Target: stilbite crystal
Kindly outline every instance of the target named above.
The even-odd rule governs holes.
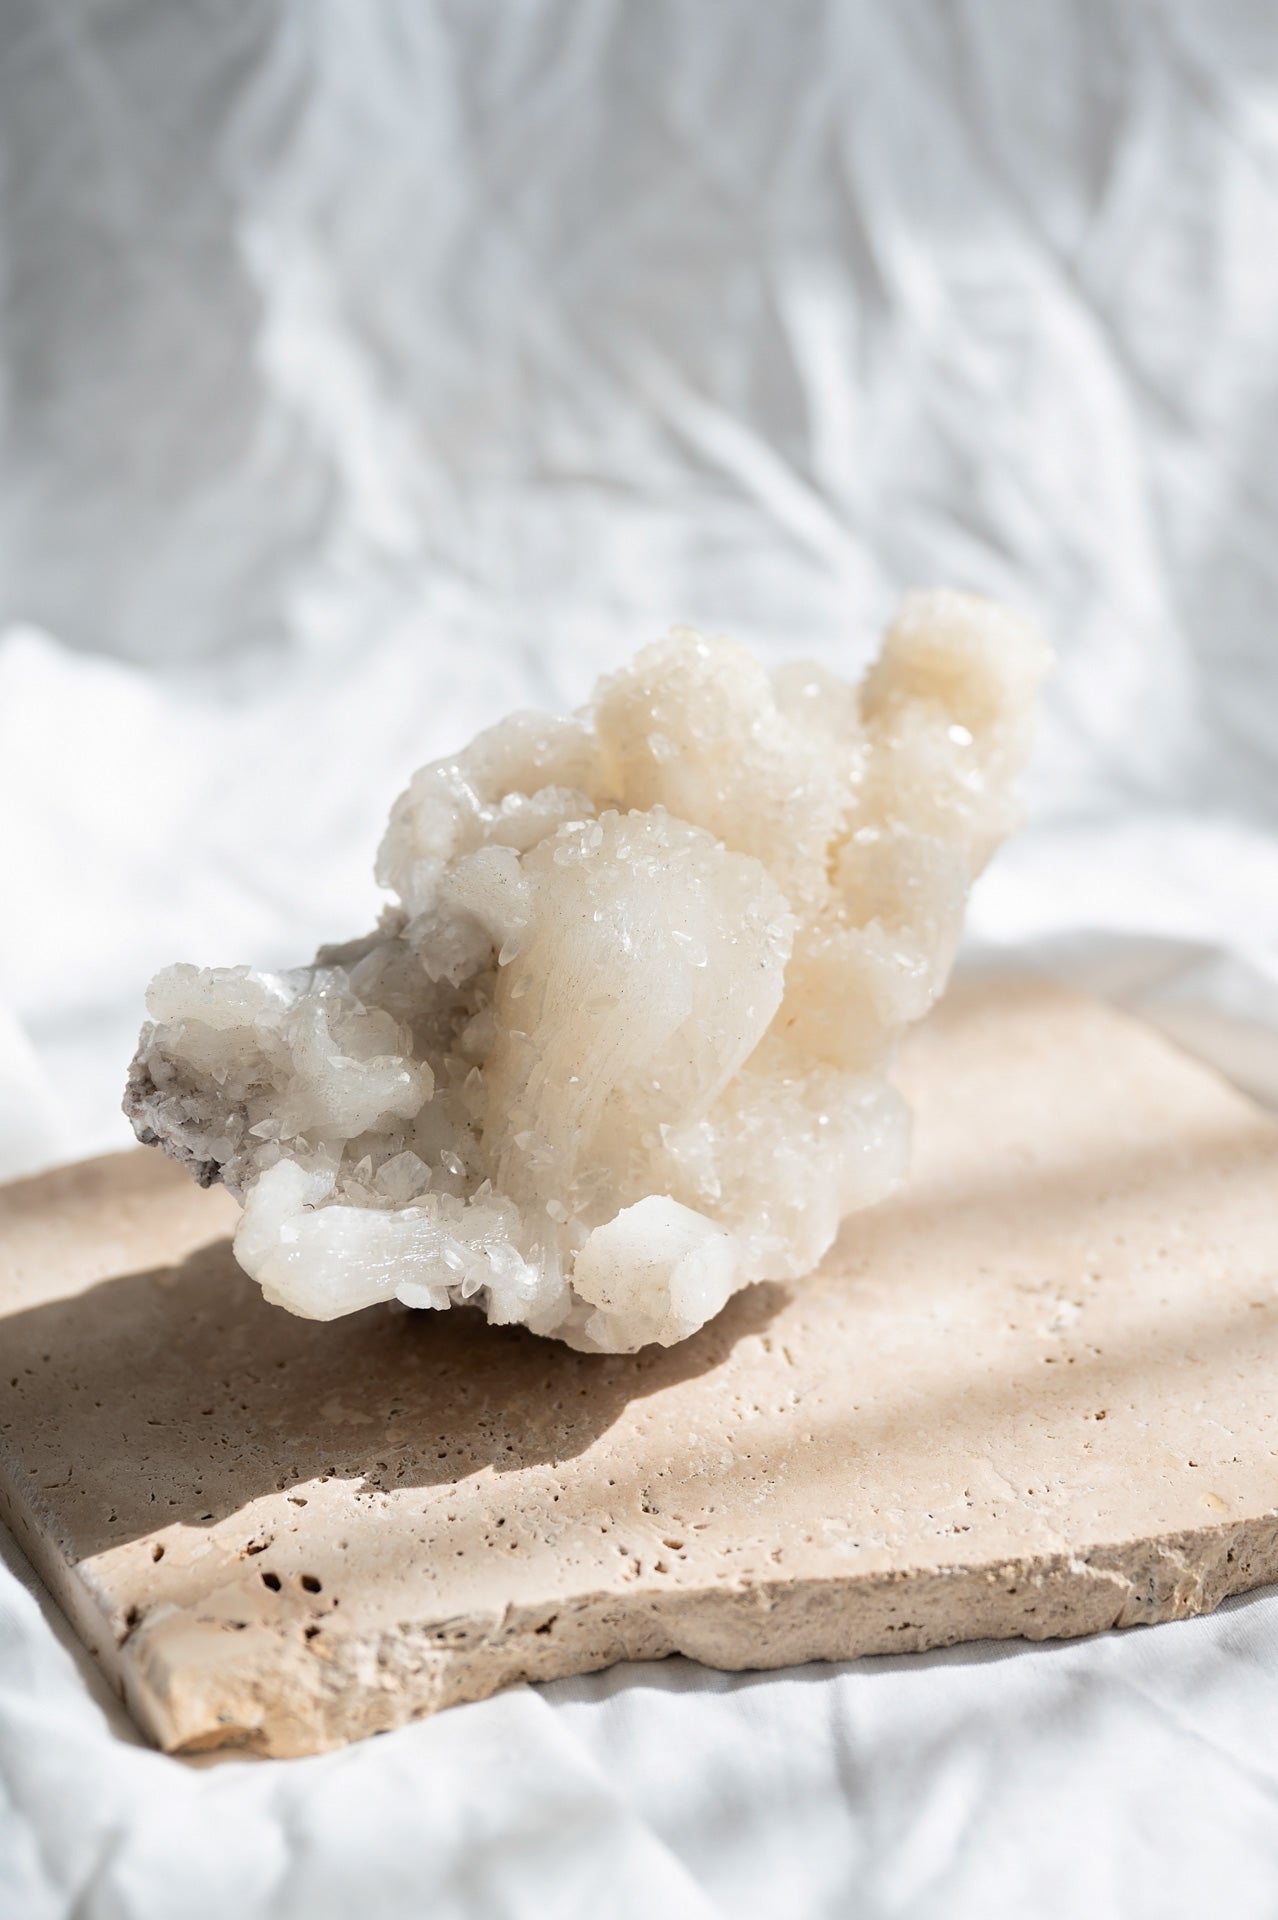
[[[1027,621],[989,603],[943,590],[909,596],[860,689],[811,664],[767,674],[742,648],[679,629],[598,686],[593,705],[569,720],[518,714],[416,775],[393,809],[376,872],[397,899],[375,932],[287,973],[174,965],[156,977],[124,1104],[140,1138],[187,1162],[201,1181],[223,1180],[244,1203],[235,1254],[273,1302],[324,1320],[391,1298],[436,1309],[464,1301],[585,1350],[623,1351],[687,1338],[750,1281],[800,1277],[822,1258],[844,1216],[885,1196],[906,1170],[909,1116],[885,1077],[895,1040],[942,992],[958,942],[969,883],[1016,821],[1015,792],[1049,651]]]

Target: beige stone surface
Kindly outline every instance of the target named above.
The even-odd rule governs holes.
[[[145,1729],[165,1748],[190,1751],[232,1742],[277,1755],[321,1749],[509,1684],[681,1651],[717,1667],[744,1668],[930,1646],[985,1635],[1063,1636],[1193,1613],[1278,1574],[1278,1125],[1208,1072],[1114,1011],[1039,985],[1002,983],[957,993],[907,1046],[899,1077],[917,1112],[915,1173],[905,1196],[848,1224],[825,1269],[804,1284],[750,1289],[691,1342],[629,1356],[585,1356],[466,1314],[379,1309],[323,1325],[268,1307],[228,1254],[234,1206],[144,1151],[70,1167],[0,1190],[0,1509]]]

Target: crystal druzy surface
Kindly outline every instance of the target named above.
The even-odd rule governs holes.
[[[908,1112],[886,1077],[895,1040],[942,992],[957,947],[969,884],[1010,829],[1048,649],[1027,621],[989,603],[946,591],[910,595],[859,688],[806,663],[770,675],[738,646],[679,629],[598,686],[592,705],[567,720],[519,713],[418,774],[395,804],[376,868],[394,900],[375,931],[285,973],[176,965],[156,976],[124,1103],[137,1132],[244,1202],[235,1255],[272,1302],[323,1320],[391,1299],[434,1309],[464,1302],[580,1348],[619,1351],[688,1337],[746,1283],[803,1276],[831,1245],[841,1219],[899,1185],[908,1157]]]

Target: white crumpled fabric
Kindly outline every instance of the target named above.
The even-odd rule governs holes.
[[[1002,0],[693,5],[311,0],[222,9],[8,0],[0,30],[0,1167],[10,1173],[127,1142],[116,1104],[149,973],[166,960],[286,962],[371,918],[371,848],[407,771],[515,704],[571,705],[601,669],[676,619],[732,632],[774,660],[804,652],[852,671],[904,585],[944,581],[1017,599],[1044,618],[1062,656],[1032,787],[1033,823],[977,890],[969,957],[1041,965],[1137,1008],[1265,1098],[1278,1098],[1278,21],[1268,0],[1097,5]],[[1278,1883],[1278,1597],[1237,1600],[1214,1618],[1064,1646],[984,1648],[768,1676],[716,1676],[679,1661],[515,1693],[314,1761],[189,1766],[142,1750],[10,1547],[0,1568],[0,1917],[183,1920],[188,1916],[879,1916],[1272,1915]]]

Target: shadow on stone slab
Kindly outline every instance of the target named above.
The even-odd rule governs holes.
[[[218,1240],[173,1267],[112,1277],[79,1295],[34,1306],[4,1319],[0,1435],[21,1429],[23,1467],[54,1500],[64,1541],[76,1561],[175,1522],[198,1526],[224,1519],[258,1497],[326,1477],[361,1481],[366,1488],[388,1490],[451,1483],[489,1468],[498,1474],[574,1458],[596,1441],[632,1401],[719,1367],[742,1337],[763,1331],[789,1298],[783,1286],[761,1284],[742,1293],[700,1334],[672,1349],[648,1348],[632,1355],[584,1355],[515,1327],[489,1327],[477,1311],[418,1312],[382,1305],[328,1324],[303,1320],[270,1305],[234,1261],[229,1240]]]

